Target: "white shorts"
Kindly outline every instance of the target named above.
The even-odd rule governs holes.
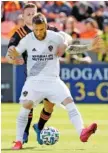
[[[44,99],[47,98],[49,101],[58,105],[61,103],[68,97],[72,98],[71,95],[71,94],[68,88],[62,80],[58,79],[54,80],[55,81],[37,80],[32,80],[28,78],[25,83],[23,87],[20,99],[20,102],[27,101],[25,100],[29,101],[27,100],[33,101],[34,105],[36,105]]]

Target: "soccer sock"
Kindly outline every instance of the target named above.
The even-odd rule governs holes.
[[[83,128],[84,128],[84,124],[81,116],[80,113],[77,108],[74,102],[73,102],[71,103],[70,103],[65,106],[67,111],[68,111],[69,116],[70,120],[75,127],[79,135],[80,135]]]
[[[42,130],[45,124],[49,119],[50,118],[52,113],[49,113],[44,110],[44,107],[40,115],[40,117],[38,122],[38,126],[39,130]]]
[[[29,134],[29,131],[32,120],[33,116],[33,110],[32,108],[28,116],[28,120],[27,125],[24,132],[27,132],[25,133]]]
[[[25,128],[27,124],[28,119],[28,115],[30,112],[30,110],[23,107],[22,107],[19,114],[17,118],[17,124],[16,137],[16,141],[20,141],[23,142],[23,136]]]

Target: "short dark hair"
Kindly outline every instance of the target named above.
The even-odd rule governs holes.
[[[47,24],[47,21],[45,16],[41,13],[37,13],[34,17],[33,16],[32,23],[36,24],[40,24],[44,23]]]
[[[28,8],[36,8],[37,9],[36,5],[32,3],[26,3],[23,8],[23,11]]]

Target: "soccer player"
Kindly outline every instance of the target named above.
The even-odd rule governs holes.
[[[27,34],[32,32],[32,20],[33,16],[37,13],[37,9],[35,5],[31,3],[28,3],[24,6],[23,11],[23,16],[25,25],[22,27],[16,30],[16,31],[10,40],[8,47],[8,51],[12,49],[19,44],[20,40],[26,36]],[[39,120],[37,126],[38,129],[39,127],[39,130],[42,130],[45,124],[49,119],[50,118],[53,111],[54,104],[51,103],[47,100],[49,99],[44,99],[44,107],[41,112]],[[8,61],[10,64],[21,65],[25,63],[26,65],[27,63],[27,51],[26,51],[19,57],[21,58],[14,58],[14,59],[9,57],[8,55],[7,57]],[[31,123],[33,116],[33,110],[32,108],[28,116],[28,122],[24,132],[23,139],[23,143],[27,143],[28,141],[29,131]],[[70,36],[63,32],[60,32],[61,35],[62,35],[67,38],[70,45],[72,40]],[[52,27],[47,26],[47,28],[56,32],[59,32],[58,28]],[[37,138],[38,140],[38,137]]]
[[[50,101],[55,104],[60,104],[60,103],[64,105],[69,115],[69,117],[71,121],[74,125],[79,135],[80,139],[82,142],[86,142],[91,135],[95,132],[97,128],[97,124],[95,123],[91,124],[88,128],[84,128],[84,126],[82,118],[74,102],[69,90],[60,78],[59,75],[59,56],[63,55],[67,47],[67,43],[65,39],[60,34],[50,30],[47,30],[47,22],[45,16],[40,13],[33,17],[33,31],[21,40],[18,46],[8,51],[8,56],[15,58],[21,55],[26,49],[28,54],[27,63],[27,78],[25,83],[23,87],[20,99],[20,103],[22,103],[22,107],[18,116],[17,120],[16,141],[16,142],[12,149],[15,150],[19,150],[22,148],[23,140],[23,135],[28,119],[28,115],[30,112],[31,108],[32,108],[37,105],[40,101],[46,98]],[[37,134],[37,128],[38,127],[34,128]],[[82,45],[81,48],[82,50]],[[35,123],[34,126],[36,125]]]
[[[10,40],[8,47],[8,50],[10,50],[19,44],[20,40],[26,36],[27,34],[32,32],[32,20],[33,16],[37,13],[37,9],[35,5],[31,3],[28,3],[24,6],[23,11],[23,16],[25,25],[22,27],[16,30],[16,31]],[[42,130],[45,124],[49,119],[50,118],[53,111],[54,104],[50,103],[46,98],[44,101],[44,107],[41,112],[38,124],[38,128],[41,130]],[[27,51],[23,52],[20,58],[15,58],[13,59],[8,56],[8,61],[9,63],[18,65],[19,64],[21,65],[25,63],[26,65],[27,57]],[[29,130],[33,116],[33,110],[32,108],[28,116],[28,122],[26,127],[25,130],[23,137],[23,142],[27,142],[28,141],[29,131]],[[47,27],[50,29],[55,31],[59,31],[54,27]]]

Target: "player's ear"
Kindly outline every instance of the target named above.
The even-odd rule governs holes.
[[[47,24],[45,24],[45,28],[47,29]]]
[[[23,12],[22,17],[24,20],[24,14]]]

